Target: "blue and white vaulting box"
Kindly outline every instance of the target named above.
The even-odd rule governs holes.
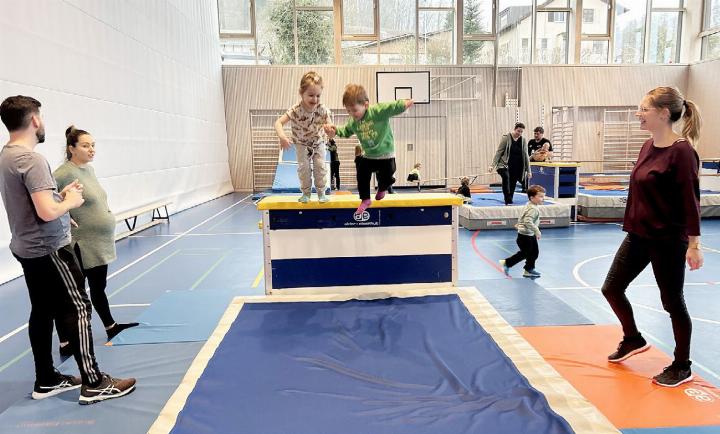
[[[336,292],[346,290],[381,289],[385,287],[425,287],[437,284],[455,284],[457,280],[457,252],[458,206],[462,205],[462,199],[452,194],[389,194],[381,201],[373,201],[373,205],[360,216],[353,213],[361,201],[356,195],[332,196],[330,202],[323,204],[314,201],[307,204],[298,203],[298,196],[273,196],[265,198],[257,204],[263,215],[263,232],[266,294]]]

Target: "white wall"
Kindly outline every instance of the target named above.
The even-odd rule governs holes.
[[[0,99],[17,94],[29,95],[41,100],[48,139],[36,149],[45,155],[54,169],[63,159],[65,128],[72,123],[94,135],[97,143],[96,172],[107,192],[112,211],[119,212],[167,197],[174,201],[170,212],[181,210],[232,191],[229,173],[216,0],[135,0],[113,1],[83,0],[23,0],[0,1]],[[0,216],[0,282],[19,270],[8,254],[9,231],[5,211]],[[0,142],[7,142],[7,130],[0,128]]]
[[[689,84],[686,98],[694,101],[700,108],[703,120],[700,132],[700,139],[698,145],[698,151],[702,158],[715,158],[720,157],[720,147],[717,140],[720,135],[720,105],[718,98],[720,94],[717,90],[717,82],[720,75],[720,59],[689,65]]]

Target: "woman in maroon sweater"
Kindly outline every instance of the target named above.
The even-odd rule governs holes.
[[[626,292],[628,285],[651,263],[664,309],[670,314],[675,341],[674,361],[652,380],[658,385],[673,387],[692,380],[689,355],[692,324],[683,296],[685,261],[693,271],[703,265],[703,256],[700,248],[699,157],[691,143],[697,140],[700,126],[700,114],[697,106],[683,97],[677,89],[669,87],[659,87],[649,92],[643,99],[636,114],[642,129],[648,130],[652,137],[643,145],[631,175],[623,228],[628,233],[618,250],[601,291],[622,324],[624,336],[616,352],[607,357],[609,361],[617,363],[650,348],[638,330]],[[684,123],[681,136],[671,126],[682,117]]]

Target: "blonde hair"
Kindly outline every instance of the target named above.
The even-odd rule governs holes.
[[[308,71],[310,72],[305,73],[301,79],[299,91],[302,95],[310,86],[315,85],[323,89],[323,81],[321,76],[317,73],[313,71]]]
[[[421,167],[421,163],[417,162],[414,164],[414,168],[416,168],[416,169],[420,167]]]
[[[363,86],[356,84],[350,84],[345,87],[343,95],[342,102],[345,107],[352,106],[356,104],[363,104],[369,101],[368,97],[367,92]]]
[[[682,136],[688,140],[694,145],[699,136],[699,132],[702,120],[699,108],[693,101],[685,99],[678,89],[671,87],[662,86],[649,91],[647,95],[652,106],[658,109],[662,109],[667,108],[670,114],[669,120],[672,124],[677,121],[682,117],[683,121]]]

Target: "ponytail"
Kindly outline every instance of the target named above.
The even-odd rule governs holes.
[[[685,100],[684,105],[685,109],[682,117],[683,121],[682,136],[690,141],[694,148],[696,146],[696,142],[699,137],[699,132],[702,121],[700,112],[698,107],[692,100]]]

